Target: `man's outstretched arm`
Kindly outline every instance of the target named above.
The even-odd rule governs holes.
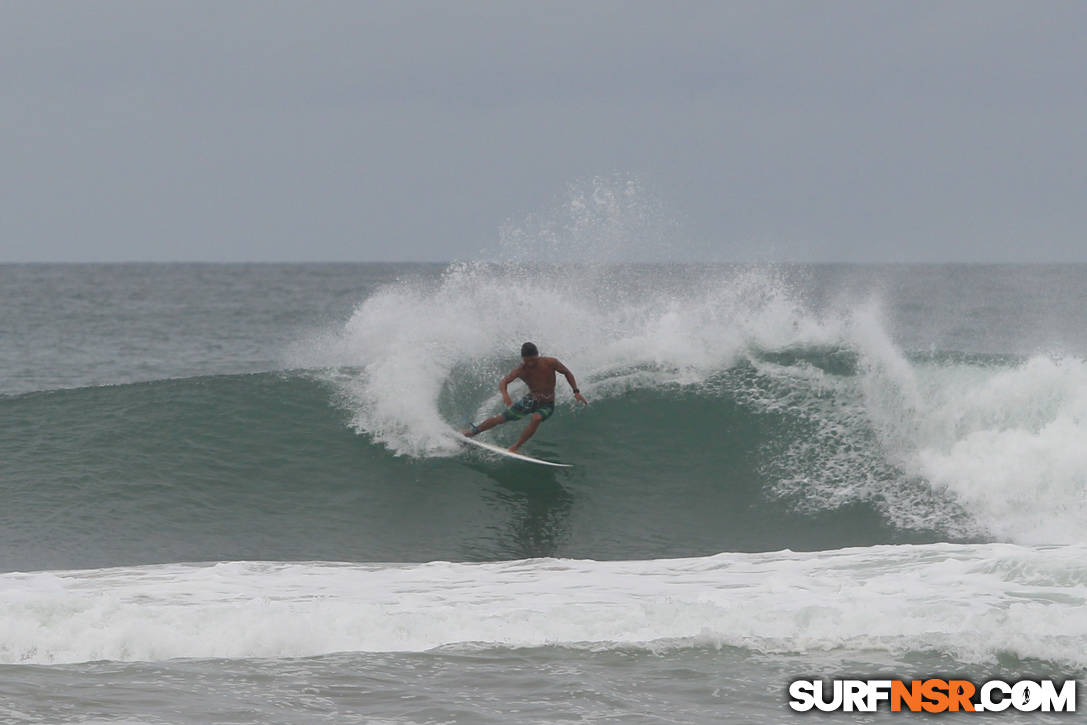
[[[573,392],[575,399],[586,405],[588,401],[582,396],[572,373],[569,369],[556,359],[555,362],[555,370],[560,373],[565,377]]]

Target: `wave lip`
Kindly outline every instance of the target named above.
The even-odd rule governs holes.
[[[869,547],[810,553],[721,554],[702,558],[613,562],[543,559],[478,564],[441,562],[407,565],[330,563],[239,562],[0,574],[0,662],[48,664],[103,660],[157,660],[180,658],[301,657],[342,651],[415,653],[445,646],[533,647],[539,646],[682,648],[694,646],[734,646],[765,653],[800,653],[837,650],[940,651],[962,662],[991,662],[1002,652],[1087,668],[1087,546],[1025,547],[1006,544],[964,545],[936,544]]]

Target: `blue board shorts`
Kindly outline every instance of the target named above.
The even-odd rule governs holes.
[[[527,395],[503,412],[502,416],[507,421],[517,420],[534,413],[539,413],[544,421],[551,416],[554,411],[555,405],[553,401],[542,402],[537,400],[531,395]]]

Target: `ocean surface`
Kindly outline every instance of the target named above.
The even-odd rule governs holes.
[[[805,720],[865,723],[934,719],[909,714],[795,714],[786,706],[789,681],[817,677],[1085,678],[1087,671],[1087,266],[528,265],[511,262],[419,265],[0,265],[0,723],[776,723]],[[572,369],[590,405],[580,407],[561,378],[556,412],[523,451],[574,466],[553,470],[495,458],[457,444],[451,429],[502,410],[496,386],[528,339]],[[1072,722],[1084,717],[1005,713],[980,717],[1003,723]],[[521,429],[515,422],[484,435],[508,445]]]

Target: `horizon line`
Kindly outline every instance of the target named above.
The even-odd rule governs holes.
[[[68,266],[112,265],[117,266],[158,265],[162,266],[177,265],[229,266],[260,265],[302,266],[311,265],[408,265],[433,266],[471,263],[494,264],[537,264],[551,266],[572,266],[592,264],[617,265],[743,265],[848,266],[932,266],[936,265],[985,266],[1028,266],[1087,265],[1087,260],[1036,260],[1032,261],[1018,260],[991,261],[975,260],[951,260],[875,261],[871,260],[853,261],[838,260],[820,261],[774,260],[728,260],[642,261],[587,262],[515,262],[492,260],[322,260],[150,260],[126,259],[122,260],[0,260],[0,266],[43,266],[47,265]]]

